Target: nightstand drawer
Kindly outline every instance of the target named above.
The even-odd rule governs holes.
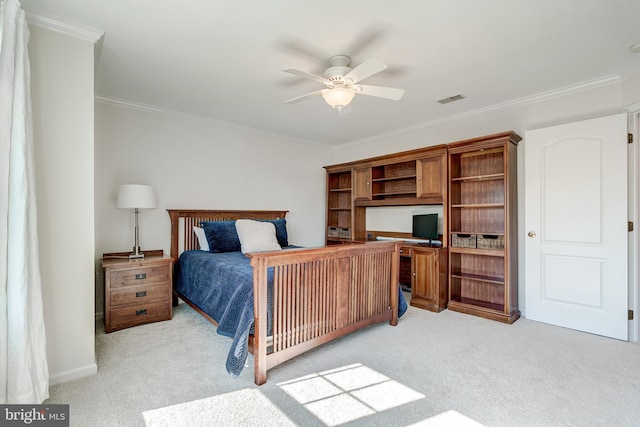
[[[112,308],[110,319],[110,325],[107,325],[107,329],[113,330],[162,320],[167,320],[171,319],[171,300],[166,301],[152,302],[144,304]]]
[[[167,299],[168,294],[169,284],[165,282],[166,283],[160,283],[144,285],[130,286],[122,287],[112,290],[110,294],[110,302],[112,307],[131,304],[143,304],[152,301]]]
[[[169,282],[171,275],[170,266],[167,262],[163,264],[144,266],[140,266],[135,268],[121,269],[115,270],[110,272],[110,283],[111,287],[118,287],[136,285],[142,285],[157,282]]]

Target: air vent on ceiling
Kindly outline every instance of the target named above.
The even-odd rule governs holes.
[[[461,94],[457,94],[459,95],[456,95],[441,99],[437,101],[438,103],[445,104],[456,101],[461,100],[465,98],[465,96]]]

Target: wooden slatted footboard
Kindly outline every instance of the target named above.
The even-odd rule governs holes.
[[[255,326],[253,341],[254,352],[254,375],[256,384],[260,385],[266,382],[268,369],[313,348],[344,335],[379,322],[389,321],[393,326],[397,324],[399,258],[398,245],[393,242],[373,242],[359,245],[344,245],[319,248],[250,254],[251,263],[253,267]],[[270,267],[274,267],[272,335],[268,337],[267,322],[267,274]]]

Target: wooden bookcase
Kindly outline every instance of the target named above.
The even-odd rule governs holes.
[[[517,201],[516,148],[521,138],[512,131],[485,137],[449,144],[448,160],[449,186],[449,296],[448,308],[454,310],[508,323],[512,323],[520,317],[517,307]]]
[[[327,221],[326,240],[326,244],[334,244],[347,243],[356,239],[364,239],[364,231],[365,213],[364,209],[355,207],[353,202],[353,185],[352,172],[351,168],[344,169],[327,170],[327,211],[326,215]]]
[[[446,170],[447,148],[445,144],[408,151],[325,167],[327,174],[327,221],[326,244],[344,243],[355,240],[362,241],[366,240],[365,207],[382,206],[447,205],[447,178]]]
[[[517,306],[517,146],[521,138],[513,132],[503,133],[325,167],[327,174],[327,244],[344,243],[367,240],[365,208],[377,206],[444,205],[442,251],[416,250],[411,252],[411,268],[416,278],[412,288],[415,299],[412,305],[437,311],[445,308],[512,324],[520,315]],[[440,276],[434,276],[435,271],[445,272]]]

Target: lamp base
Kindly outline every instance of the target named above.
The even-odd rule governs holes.
[[[140,249],[140,246],[137,245],[137,233],[136,235],[136,246],[133,247],[133,251],[130,255],[129,253],[129,259],[138,259],[143,258],[145,257],[144,252],[143,253]]]

